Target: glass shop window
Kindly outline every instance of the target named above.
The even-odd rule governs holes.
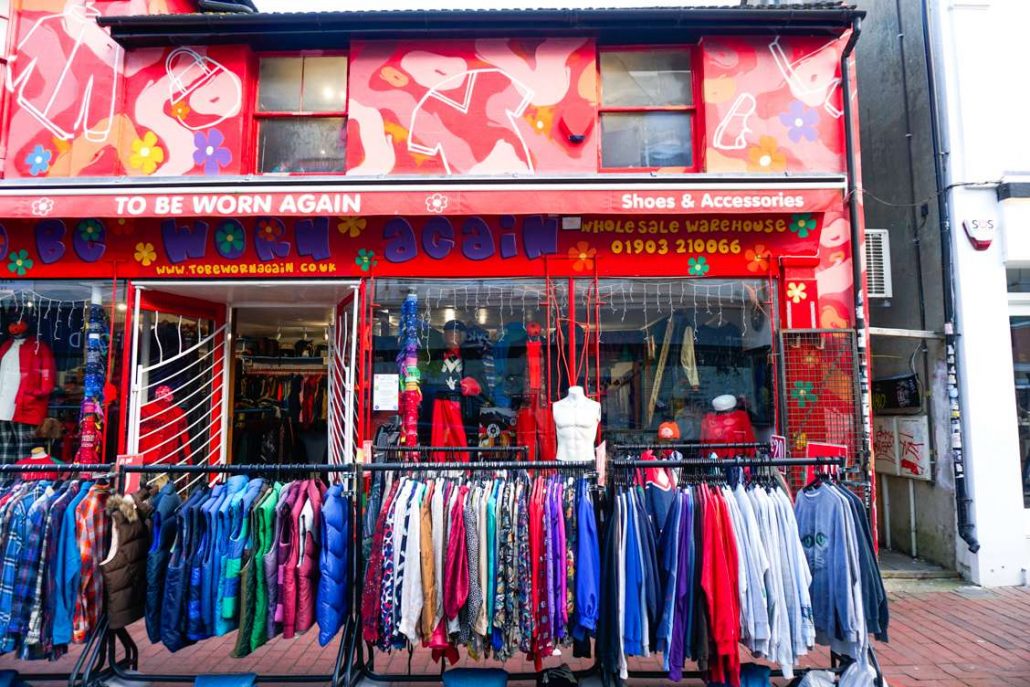
[[[111,281],[36,281],[21,288],[16,281],[0,291],[0,462],[7,464],[27,459],[37,462],[106,462],[114,459],[119,431],[118,420],[121,410],[117,391],[121,378],[121,355],[108,356],[110,345],[120,354],[125,318],[124,284],[112,289]],[[33,389],[33,394],[23,393],[26,387]],[[111,341],[112,321],[115,339]]]
[[[696,107],[693,90],[692,51],[686,48],[637,50],[629,49],[602,50],[600,54],[601,92],[600,118],[602,137],[601,165],[608,169],[648,169],[666,167],[694,168],[694,120]]]
[[[733,443],[766,440],[773,431],[774,411],[770,288],[760,280],[624,280],[575,280],[571,299],[567,281],[521,280],[413,281],[377,280],[373,317],[374,388],[372,402],[375,445],[468,446],[530,446],[530,459],[553,459],[556,445],[551,406],[575,384],[601,403],[601,437],[613,443],[653,442],[662,423],[674,423],[682,440]]]
[[[258,121],[258,170],[263,173],[342,173],[345,167],[346,127],[347,60],[345,56],[261,57],[259,72],[257,117]]]

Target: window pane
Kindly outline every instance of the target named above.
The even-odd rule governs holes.
[[[347,62],[345,57],[305,57],[304,62],[303,87],[303,112],[341,112],[345,109],[346,90]]]
[[[303,58],[262,58],[260,63],[258,111],[298,112],[301,108],[301,91]]]
[[[692,166],[691,114],[679,112],[651,112],[647,113],[612,113],[602,114],[602,167],[687,167]]]
[[[1010,293],[1026,293],[1030,292],[1030,269],[1020,268],[1009,268],[1007,271],[1007,291]]]
[[[1017,420],[1020,443],[1021,473],[1025,507],[1030,508],[1030,317],[1024,316],[1010,317],[1010,323],[1017,408]]]
[[[660,106],[692,104],[692,84],[690,66],[690,51],[682,49],[649,51],[605,51],[601,54],[602,100],[605,106]]]
[[[326,117],[324,118],[282,119],[265,120],[261,122],[259,132],[259,169],[262,173],[277,172],[340,172],[344,171],[346,138],[345,119],[341,117]]]

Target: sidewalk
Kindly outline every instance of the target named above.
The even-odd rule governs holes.
[[[1030,686],[1030,588],[990,590],[964,586],[953,580],[889,580],[891,620],[889,644],[876,643],[875,648],[890,687]],[[314,631],[292,640],[276,639],[245,660],[228,657],[236,635],[206,641],[173,654],[147,641],[141,623],[132,628],[140,649],[140,669],[149,673],[220,672],[248,672],[303,674],[330,674],[339,647],[336,641],[321,649]],[[12,668],[26,672],[69,670],[78,651],[52,664],[30,664],[0,657],[0,669]],[[389,656],[377,655],[377,668],[384,672],[407,672],[408,653],[397,652]],[[426,651],[418,651],[412,656],[411,671],[432,673],[438,670]],[[806,665],[828,666],[828,655],[821,649],[807,658]],[[631,680],[632,687],[673,684],[665,681]],[[522,661],[512,660],[505,666],[510,671],[530,670]],[[652,669],[656,663],[643,659],[636,667]],[[567,660],[574,667],[585,667],[589,662]],[[680,685],[701,685],[701,681],[684,681]],[[555,657],[548,664],[559,665],[563,659]],[[465,659],[461,665],[478,665]]]

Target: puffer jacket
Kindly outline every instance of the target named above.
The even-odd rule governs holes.
[[[298,558],[296,632],[301,633],[305,632],[315,624],[316,600],[320,569],[318,551],[322,508],[324,497],[324,486],[319,480],[310,480],[307,484],[307,500],[301,511],[298,521],[298,543],[299,547]]]
[[[319,628],[319,644],[325,647],[338,632],[344,619],[350,612],[350,566],[349,559],[350,537],[350,508],[348,499],[343,495],[342,485],[332,485],[327,492],[322,507],[321,530],[320,534],[321,546],[319,561],[320,576],[317,593],[316,615]]]
[[[149,489],[145,487],[130,496],[112,495],[108,500],[106,508],[111,518],[112,531],[110,554],[99,566],[103,577],[105,597],[109,627],[113,630],[121,629],[144,617],[146,597],[146,578],[148,551],[151,543],[149,520],[153,507],[147,502],[151,495]]]
[[[161,642],[161,611],[164,600],[164,587],[171,549],[176,533],[174,514],[181,501],[173,483],[169,482],[150,502],[154,510],[151,517],[152,525],[152,543],[148,553],[147,566],[147,589],[145,610],[146,630],[151,643]]]

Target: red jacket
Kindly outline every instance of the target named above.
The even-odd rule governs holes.
[[[307,482],[306,501],[311,503],[313,511],[312,529],[306,532],[303,544],[304,552],[302,557],[298,558],[296,631],[301,634],[311,628],[315,621],[315,610],[319,571],[318,555],[319,539],[314,528],[319,526],[321,510],[325,489],[319,480],[311,480]],[[298,538],[300,533],[298,527]]]
[[[21,346],[19,353],[20,382],[16,397],[14,414],[12,418],[14,422],[39,426],[47,415],[49,398],[55,386],[56,380],[56,368],[53,354],[49,346],[33,337],[28,337]],[[0,360],[12,346],[12,339],[7,339],[0,347]]]
[[[159,398],[145,404],[141,410],[139,450],[143,456],[144,464],[165,463],[172,464],[189,463],[191,453],[189,443],[188,424],[185,412],[177,405],[163,398]]]
[[[701,428],[701,442],[705,444],[728,444],[755,443],[755,435],[747,412],[741,408],[728,412],[710,412],[703,417]],[[722,458],[731,458],[737,456],[754,456],[754,449],[721,449],[713,451],[716,455]]]

